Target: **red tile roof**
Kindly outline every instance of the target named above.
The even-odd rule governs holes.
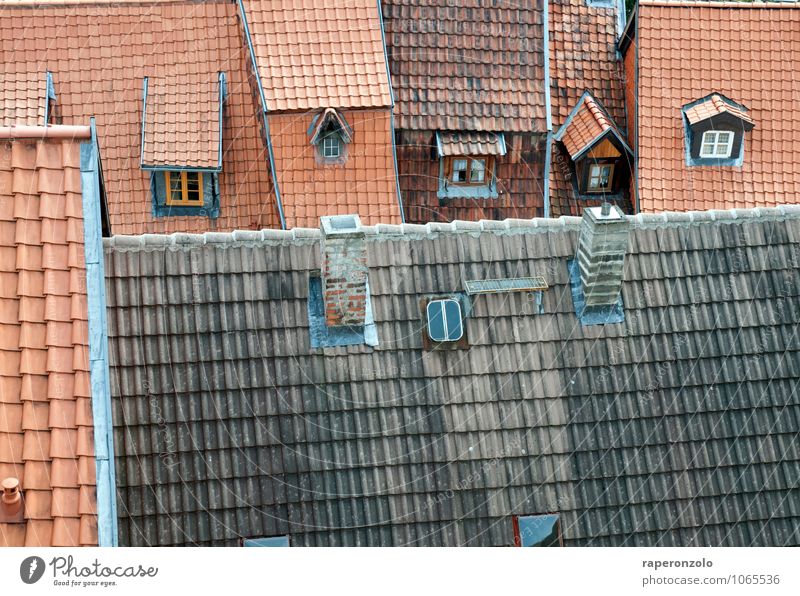
[[[268,160],[259,129],[261,117],[247,80],[246,57],[235,3],[219,0],[203,2],[152,2],[23,7],[4,5],[0,12],[0,52],[4,57],[0,72],[4,76],[52,70],[59,106],[64,123],[85,123],[90,116],[96,117],[112,233],[230,230],[255,227],[280,227],[270,181]],[[155,80],[191,73],[214,79],[219,71],[227,72],[229,95],[224,112],[224,165],[220,175],[221,215],[216,221],[203,217],[177,217],[153,218],[149,173],[140,169],[142,92],[143,77],[148,76]]]
[[[353,131],[352,142],[346,145],[347,158],[339,165],[321,163],[315,147],[311,145],[308,134],[313,114],[269,114],[269,122],[277,177],[287,221],[287,227],[319,227],[319,216],[358,213],[365,224],[388,223],[401,223],[392,150],[390,112],[386,109],[342,111],[343,116]]]
[[[438,134],[438,146],[441,156],[476,155],[504,155],[506,151],[505,141],[501,133],[466,131],[445,131]]]
[[[549,5],[551,97],[553,128],[558,131],[585,90],[589,90],[603,106],[618,127],[623,130],[628,126],[625,107],[624,94],[625,73],[617,56],[617,11],[615,7],[589,6],[586,0],[550,0]],[[550,215],[556,217],[563,215],[580,215],[584,207],[593,205],[592,201],[576,198],[565,167],[570,156],[564,155],[555,145],[552,149],[552,163],[550,171]]]
[[[568,152],[573,159],[588,147],[591,142],[605,132],[612,129],[617,130],[610,120],[608,116],[591,95],[587,93],[576,108],[573,116],[556,135],[556,139],[563,142]]]
[[[546,130],[543,41],[543,13],[539,5],[507,0],[497,0],[489,6],[483,0],[384,0],[382,4],[394,87],[398,106],[397,128],[412,130],[457,130],[533,132]]]
[[[32,126],[44,124],[47,99],[47,83],[46,72],[32,70],[28,72],[16,73],[0,73],[0,126],[28,125]]]
[[[84,251],[80,161],[80,139],[18,139],[0,141],[0,477],[20,478],[25,500],[25,523],[0,523],[0,544],[11,546],[62,546],[97,545],[94,442],[88,354],[88,321]]]
[[[641,2],[638,14],[638,102],[639,108],[638,147],[638,174],[641,211],[672,211],[757,207],[800,202],[800,113],[796,106],[800,88],[800,10],[795,3],[755,4],[677,3]],[[686,165],[681,107],[716,91],[746,106],[756,127],[745,134],[743,165],[739,167],[691,167]]]
[[[746,111],[724,99],[719,94],[713,94],[705,100],[684,110],[684,112],[690,124],[695,124],[700,121],[705,120],[724,113],[728,113],[750,124],[755,124]]]
[[[391,95],[377,3],[373,0],[244,0],[244,6],[269,111],[311,110],[325,107],[342,108],[363,108],[386,107],[391,105]]]
[[[142,163],[151,166],[179,166],[203,168],[215,168],[219,166],[221,133],[220,122],[220,87],[219,74],[207,73],[200,74],[171,74],[163,78],[148,77],[147,82],[147,91],[144,118],[144,134]]]

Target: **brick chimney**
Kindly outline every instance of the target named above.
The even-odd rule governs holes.
[[[365,322],[367,299],[367,284],[368,274],[365,236],[362,230],[359,215],[321,216],[322,247],[322,289],[326,322],[329,327],[351,326],[362,326]]]
[[[627,217],[619,208],[608,203],[603,203],[602,207],[591,207],[584,210],[576,258],[578,263],[586,307],[613,305],[618,301],[622,286],[624,258],[627,250],[630,225]]]

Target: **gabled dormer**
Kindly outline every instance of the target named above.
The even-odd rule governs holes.
[[[589,197],[615,195],[622,193],[626,187],[629,179],[631,161],[633,153],[613,120],[590,92],[585,91],[562,126],[555,134],[555,140],[561,143],[571,160],[570,167],[574,189],[578,195]]]
[[[225,72],[211,75],[197,74],[175,74],[168,77],[145,77],[143,89],[141,168],[150,172],[153,203],[152,213],[154,217],[173,216],[195,216],[218,217],[220,206],[218,174],[222,169],[223,146],[222,142],[223,110],[227,89]]]
[[[682,111],[685,132],[686,161],[688,166],[741,166],[744,159],[744,142],[746,133],[753,129],[755,124],[746,107],[718,93],[713,93],[683,106]]]
[[[318,163],[327,164],[341,164],[347,160],[349,146],[353,139],[353,131],[342,113],[332,108],[327,108],[313,117],[308,132],[310,142],[316,149],[316,158]]]

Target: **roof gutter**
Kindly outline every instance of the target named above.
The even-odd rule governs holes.
[[[88,337],[92,409],[94,426],[98,531],[98,542],[101,547],[118,546],[115,466],[108,357],[108,342],[101,212],[100,161],[94,118],[91,118],[89,142],[81,143],[81,176],[88,314]]]
[[[275,163],[268,118],[268,110],[264,91],[257,63],[251,35],[244,7],[242,0],[237,0],[240,16],[242,23],[244,34],[247,44],[254,76],[256,80],[259,97],[262,110],[263,126],[269,161],[271,176],[276,199],[277,207],[282,229],[287,229],[285,216],[281,198]]]
[[[547,135],[546,140],[545,158],[543,182],[544,216],[546,218],[550,217],[551,208],[550,201],[550,176],[552,156],[552,116],[551,93],[550,55],[549,38],[549,0],[543,0],[544,5],[543,16],[543,35],[544,75]]]

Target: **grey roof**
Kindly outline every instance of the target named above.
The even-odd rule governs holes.
[[[572,308],[566,261],[575,251],[579,218],[367,228],[371,292],[380,345],[310,349],[306,302],[309,273],[319,267],[319,232],[306,230],[112,238],[106,242],[106,273],[121,545],[237,544],[239,538],[290,534],[293,545],[511,545],[513,514],[559,512],[566,545],[800,545],[800,277],[800,206],[775,209],[635,216],[623,287],[624,323],[581,327]],[[463,280],[543,275],[550,286],[538,315],[528,293],[473,296],[468,350],[423,352],[421,297],[463,290]]]

